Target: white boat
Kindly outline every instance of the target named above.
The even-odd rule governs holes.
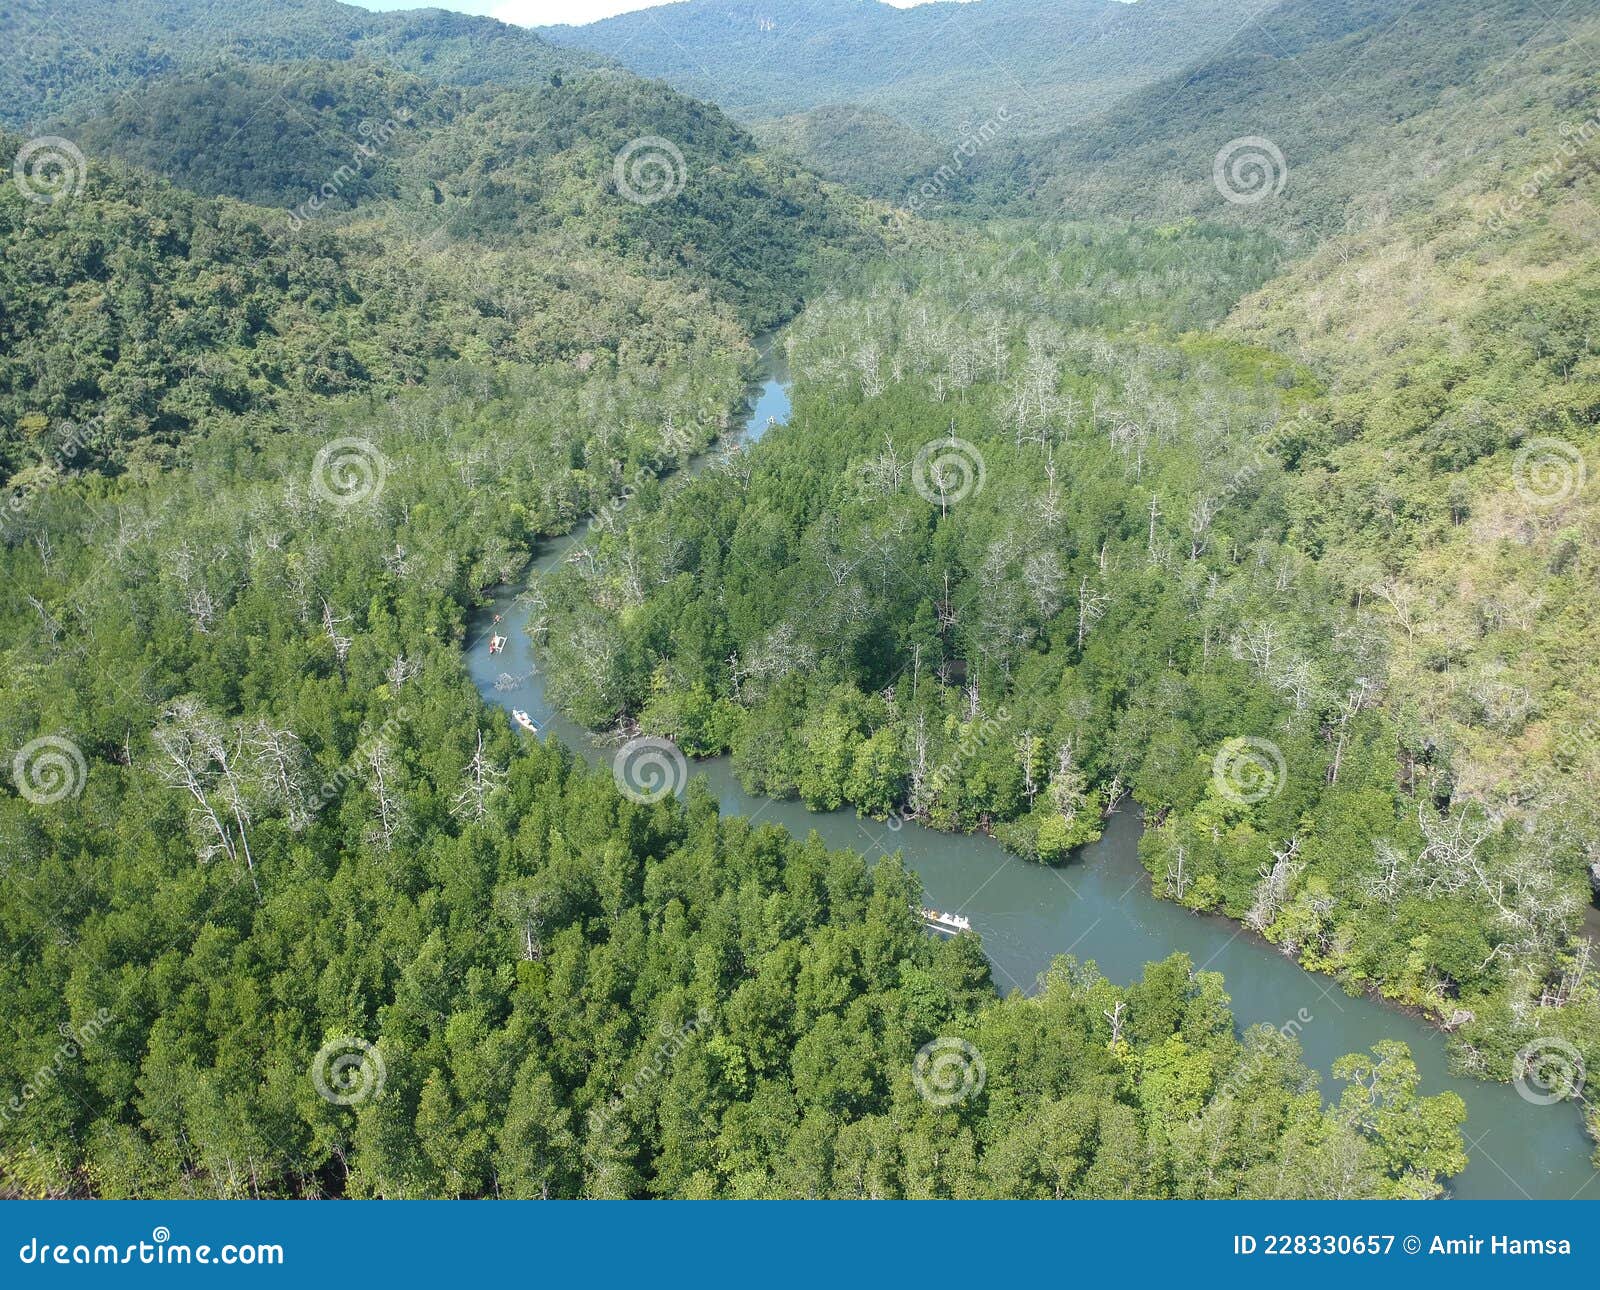
[[[504,649],[507,642],[507,637],[497,634],[492,637],[489,646],[489,652],[491,655],[501,653]]]
[[[516,708],[511,715],[515,723],[530,733],[537,734],[539,729],[527,712]]]
[[[937,930],[955,933],[973,930],[969,918],[953,913],[946,913],[928,908],[921,908],[920,913],[924,923]]]

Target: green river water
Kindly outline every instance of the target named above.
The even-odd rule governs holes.
[[[1050,869],[1013,857],[989,837],[942,833],[909,822],[896,829],[846,810],[816,814],[796,802],[753,797],[741,788],[726,758],[696,763],[727,813],[783,825],[800,838],[813,830],[832,847],[855,849],[871,858],[899,851],[922,878],[928,905],[968,916],[984,947],[1001,989],[1029,992],[1057,954],[1093,961],[1113,981],[1139,977],[1145,963],[1181,950],[1201,969],[1223,972],[1239,1026],[1263,1022],[1296,1032],[1309,1063],[1323,1072],[1325,1098],[1337,1093],[1328,1071],[1338,1057],[1390,1037],[1408,1043],[1423,1074],[1426,1092],[1454,1089],[1466,1102],[1469,1167],[1453,1181],[1456,1197],[1600,1199],[1600,1176],[1590,1163],[1591,1148],[1574,1105],[1533,1106],[1510,1086],[1452,1077],[1442,1035],[1419,1020],[1366,997],[1350,998],[1329,978],[1311,974],[1228,919],[1196,915],[1153,895],[1148,874],[1136,856],[1141,823],[1128,810],[1113,816],[1103,837],[1065,866]],[[610,761],[612,747],[566,719],[549,705],[513,589],[507,589],[470,624],[468,666],[486,702],[528,711],[546,737],[558,738],[592,760]],[[747,446],[789,416],[786,373],[769,343],[765,381],[753,394],[743,438]],[[530,576],[536,578],[559,563],[586,534],[582,526],[573,534],[544,544]],[[486,642],[497,631],[509,637],[503,653],[490,656]]]

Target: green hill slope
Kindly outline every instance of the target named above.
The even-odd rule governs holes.
[[[381,14],[331,0],[231,0],[224,6],[204,0],[17,0],[0,13],[0,39],[7,51],[0,63],[0,124],[23,125],[66,114],[80,114],[107,94],[179,72],[208,72],[225,63],[278,64],[300,60],[366,58],[443,83],[519,85],[540,82],[553,73],[593,66],[598,60],[579,51],[557,49],[532,32],[491,20],[431,9]]]
[[[431,364],[463,358],[513,363],[622,361],[672,351],[689,332],[715,334],[724,348],[794,312],[807,279],[829,256],[876,243],[870,212],[787,163],[767,157],[716,109],[683,99],[665,87],[605,74],[541,88],[463,95],[397,73],[352,65],[300,67],[292,95],[273,94],[274,72],[246,68],[161,86],[82,126],[82,138],[170,174],[191,193],[124,166],[90,162],[73,189],[54,204],[31,200],[11,175],[0,193],[0,247],[4,247],[0,463],[10,473],[55,456],[78,438],[77,465],[172,448],[214,411],[266,411],[307,396],[327,397],[419,381]],[[278,204],[276,211],[237,205],[234,195]],[[262,146],[232,147],[242,128]]]
[[[1401,0],[1291,0],[1244,28],[1222,49],[1122,103],[1089,130],[1063,135],[1048,145],[1026,144],[1021,165],[1041,206],[1056,213],[1164,218],[1184,214],[1248,218],[1284,233],[1315,235],[1427,205],[1444,186],[1483,164],[1519,128],[1523,114],[1554,109],[1514,89],[1571,39],[1580,42],[1572,51],[1594,59],[1596,18],[1592,7],[1566,6],[1552,13],[1533,0],[1438,0],[1419,6]],[[1490,97],[1516,105],[1511,115],[1483,110]],[[994,165],[1001,183],[1014,183],[1009,156]],[[1237,141],[1264,139],[1271,147]]]
[[[954,143],[968,124],[994,117],[1004,107],[1011,131],[1043,133],[1093,116],[1124,95],[1179,69],[1277,0],[1142,0],[1133,6],[1110,0],[982,0],[968,4],[940,3],[902,9],[866,0],[795,0],[778,7],[741,0],[688,0],[579,27],[548,28],[541,33],[557,44],[594,50],[749,119],[784,117],[828,105],[850,104],[895,116],[907,124]]]

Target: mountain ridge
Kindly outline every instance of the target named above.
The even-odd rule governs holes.
[[[429,80],[464,85],[493,82],[512,86],[540,81],[552,74],[595,67],[604,61],[579,51],[558,49],[532,31],[493,20],[434,8],[379,13],[335,0],[231,0],[225,8],[199,0],[16,0],[0,18],[0,35],[11,51],[0,64],[0,125],[22,126],[65,115],[78,115],[110,94],[174,73],[210,72],[231,63],[274,64],[316,59],[383,61]]]

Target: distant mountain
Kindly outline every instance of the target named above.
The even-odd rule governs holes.
[[[983,158],[997,184],[1013,186],[1022,178],[1046,211],[1148,218],[1243,216],[1291,235],[1323,234],[1428,203],[1430,192],[1496,155],[1529,112],[1557,108],[1533,95],[1514,95],[1515,116],[1485,113],[1483,103],[1527,78],[1565,40],[1592,60],[1600,50],[1600,19],[1592,6],[1551,7],[1533,0],[1289,0],[1243,28],[1225,46],[1124,101],[1086,129],[1063,132],[1050,142],[1024,141],[1018,156]],[[1230,187],[1236,200],[1224,200],[1218,183]]]
[[[1093,117],[1116,101],[1188,64],[1278,0],[992,0],[927,4],[904,10],[868,0],[685,0],[584,26],[540,29],[553,43],[597,51],[644,75],[661,77],[683,92],[712,100],[743,120],[772,119],[844,104],[897,117],[904,125],[933,134],[947,151],[970,128],[1002,114],[1009,134],[1042,134]]]
[[[10,0],[0,11],[0,124],[27,125],[60,115],[78,114],[111,93],[176,73],[209,72],[226,63],[281,63],[308,59],[381,61],[435,82],[468,85],[491,83],[512,86],[544,81],[553,73],[589,68],[602,60],[578,51],[558,49],[526,29],[437,9],[377,13],[333,0],[68,0]]]

